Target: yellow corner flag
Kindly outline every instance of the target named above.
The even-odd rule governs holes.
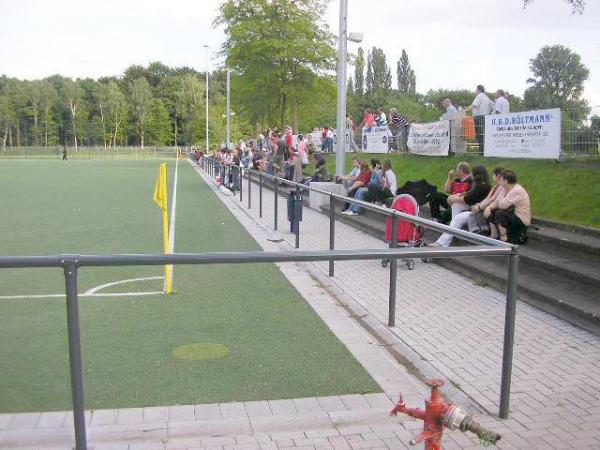
[[[154,190],[153,200],[158,204],[162,211],[162,218],[164,249],[164,254],[170,254],[169,241],[169,235],[167,197],[167,168],[166,163],[160,164]],[[171,277],[172,269],[172,265],[165,265],[165,293],[169,295],[172,291],[172,281]]]

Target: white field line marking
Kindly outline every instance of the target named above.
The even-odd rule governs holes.
[[[140,281],[144,281],[164,279],[164,276],[153,276],[151,277],[144,277],[122,280],[108,283],[94,287],[81,294],[77,295],[80,297],[108,297],[131,296],[156,295],[162,295],[164,291],[151,291],[108,293],[99,293],[100,290],[110,287],[118,285]],[[51,298],[58,298],[65,297],[65,294],[33,294],[29,295],[18,295],[0,296],[0,300],[7,299],[28,299]]]
[[[173,187],[173,191],[171,205],[171,219],[169,227],[169,253],[173,253],[174,249],[175,239],[176,208],[177,195],[178,175],[178,164],[179,158],[176,158],[176,163],[174,179]],[[173,278],[174,274],[173,265],[169,265],[167,269],[170,273],[171,277],[171,283],[173,286],[174,282]],[[163,288],[166,292],[166,283]]]
[[[88,294],[86,293],[77,295],[79,298],[86,297],[110,297],[133,296],[164,295],[163,291],[144,291],[142,292],[134,292],[112,293],[104,293]],[[0,300],[19,299],[31,299],[54,298],[65,298],[66,294],[36,294],[32,295],[22,295],[4,296],[0,296]]]
[[[90,289],[81,295],[94,295],[99,291],[108,287],[134,282],[141,281],[155,280],[160,279],[164,279],[164,276],[153,276],[151,277],[144,277],[122,280],[108,283],[101,285],[95,287]]]

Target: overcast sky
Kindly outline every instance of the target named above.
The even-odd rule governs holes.
[[[395,78],[395,64],[405,47],[417,77],[418,92],[439,88],[472,88],[481,82],[489,91],[501,88],[522,96],[529,75],[529,61],[544,45],[563,44],[579,54],[591,73],[584,95],[591,105],[600,105],[600,0],[589,0],[584,15],[571,15],[569,6],[562,0],[536,0],[524,10],[521,0],[380,0],[371,2],[349,0],[349,31],[363,32],[365,40],[361,45],[366,48],[383,47]],[[0,74],[29,79],[41,78],[56,73],[73,77],[97,77],[105,75],[120,75],[128,65],[160,61],[171,66],[189,66],[205,70],[204,43],[211,46],[213,65],[220,62],[216,53],[224,38],[223,30],[211,28],[220,0],[0,0]],[[333,32],[337,33],[339,0],[332,0],[327,18]],[[356,52],[357,44],[349,44],[349,50]]]

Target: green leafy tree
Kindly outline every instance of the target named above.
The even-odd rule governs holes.
[[[585,101],[582,97],[584,89],[584,84],[589,75],[589,71],[583,64],[579,55],[573,52],[568,48],[561,45],[553,45],[542,48],[536,57],[530,60],[530,68],[534,76],[526,81],[532,85],[525,91],[524,100],[526,108],[547,108],[558,107],[563,109],[563,113],[573,120],[582,120],[589,110]]]
[[[39,106],[42,126],[44,131],[44,142],[45,148],[52,144],[56,143],[56,138],[57,140],[54,118],[53,107],[57,101],[58,97],[57,92],[51,83],[46,80],[41,80],[40,87],[41,93]]]
[[[347,91],[348,95],[352,95],[354,92],[354,82],[352,76],[350,76],[348,80],[347,87]]]
[[[149,141],[155,145],[163,145],[168,144],[170,136],[170,123],[168,110],[160,99],[155,98],[152,102],[148,122],[147,130]]]
[[[242,89],[238,92],[244,112],[250,113],[256,123],[260,120],[272,121],[274,111],[278,108],[281,127],[286,124],[289,110],[291,110],[294,129],[299,127],[298,103],[300,98],[309,94],[309,89],[315,77],[321,76],[334,67],[335,58],[334,39],[324,18],[328,0],[229,0],[222,3],[215,24],[225,26],[226,40],[222,48],[227,66],[235,70],[238,80],[234,87]]]
[[[415,73],[410,64],[407,53],[403,48],[401,57],[397,63],[397,71],[398,89],[401,93],[408,94],[415,94],[416,90],[416,78]]]
[[[133,113],[136,122],[136,126],[139,138],[140,146],[144,149],[144,143],[145,129],[148,119],[153,99],[152,91],[148,82],[143,76],[133,81],[130,88]]]
[[[81,81],[78,79],[74,81],[68,77],[63,80],[64,87],[64,91],[65,100],[69,110],[72,124],[72,135],[74,148],[76,152],[78,151],[77,126],[76,119],[81,115],[81,111],[80,107],[82,102],[83,92],[81,85]]]
[[[367,73],[367,93],[375,93],[390,92],[392,85],[392,77],[390,68],[387,63],[385,55],[382,49],[374,47],[368,56]],[[369,72],[369,66],[371,69]]]
[[[372,93],[374,89],[374,78],[373,71],[372,60],[370,52],[367,52],[367,66],[365,84],[365,94]]]
[[[359,48],[355,64],[355,74],[354,78],[355,82],[354,91],[356,95],[361,96],[364,94],[365,88],[365,77],[364,79],[365,63],[364,52],[362,48]]]

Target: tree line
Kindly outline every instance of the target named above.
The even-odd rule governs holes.
[[[58,145],[66,145],[76,147],[83,145],[100,146],[106,149],[117,146],[132,145],[190,145],[201,141],[206,132],[205,115],[206,88],[205,75],[187,67],[171,68],[159,62],[154,62],[145,67],[134,65],[127,68],[121,76],[104,77],[97,80],[86,78],[72,79],[58,74],[39,80],[20,80],[2,75],[0,79],[0,138],[2,147],[13,146],[35,146],[50,147]],[[219,70],[210,73],[209,132],[216,140],[224,140],[225,82],[225,71]],[[234,130],[239,134],[244,131],[245,122],[238,120],[234,124]]]

